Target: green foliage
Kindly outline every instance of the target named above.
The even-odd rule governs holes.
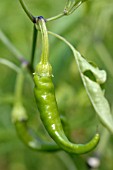
[[[97,124],[101,135],[101,140],[99,145],[95,151],[83,156],[69,155],[63,152],[55,153],[46,153],[34,152],[25,147],[19,139],[12,124],[11,119],[12,102],[13,102],[16,73],[5,66],[0,65],[0,144],[0,169],[5,170],[27,170],[38,169],[42,170],[49,169],[59,169],[63,170],[67,169],[71,170],[88,169],[87,164],[86,163],[90,156],[96,156],[100,161],[100,166],[96,169],[101,170],[109,170],[113,169],[112,160],[113,154],[112,150],[113,144],[113,140],[112,133],[108,132],[101,124],[93,108],[90,103],[81,81],[78,70],[69,48],[57,39],[51,36],[50,39],[50,58],[54,74],[54,82],[56,89],[56,93],[59,111],[62,115],[66,115],[67,120],[68,120],[70,136],[69,137],[77,142],[85,141],[86,138],[90,138],[93,131],[95,134]],[[105,86],[105,94],[112,108],[113,102],[112,88],[113,68],[113,60],[112,56],[113,50],[112,46],[113,38],[112,30],[113,30],[112,16],[113,12],[113,4],[112,0],[105,1],[91,0],[83,3],[72,15],[66,16],[58,20],[50,22],[48,25],[49,30],[51,30],[63,36],[71,42],[81,54],[87,58],[87,60],[94,61],[99,67],[107,71],[107,80]],[[9,0],[0,2],[0,28],[5,34],[16,48],[22,53],[26,60],[30,61],[30,57],[32,37],[32,25],[30,21],[22,10],[18,1],[13,1]],[[42,138],[44,138],[43,134],[45,133],[39,118],[33,95],[33,83],[29,74],[26,74],[26,82],[24,83],[23,98],[23,102],[30,118],[29,123],[37,132],[42,130]],[[46,18],[56,15],[64,9],[65,0],[60,1],[46,0],[31,1],[25,0],[28,7],[33,14],[37,16],[42,15]],[[14,52],[7,49],[5,45],[2,42],[0,33],[0,58],[8,59],[9,61],[14,63],[13,68],[17,65],[17,70],[20,66],[20,62],[16,58]],[[88,77],[90,73],[85,71],[82,78],[87,85],[94,83],[95,78],[94,74],[89,77],[93,77],[89,83]],[[40,39],[37,42],[35,65],[39,59],[41,50]],[[101,103],[105,106],[106,103],[101,90],[102,99],[103,99],[105,103]],[[112,124],[111,122],[110,128],[112,128]],[[100,117],[104,117],[101,114]],[[102,78],[104,78],[103,74]]]

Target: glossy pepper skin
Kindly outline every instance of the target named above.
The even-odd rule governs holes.
[[[23,65],[20,70],[17,76],[16,81],[15,90],[14,105],[13,107],[11,117],[12,115],[12,121],[15,126],[17,132],[20,138],[25,145],[31,149],[35,151],[50,152],[52,152],[60,150],[60,147],[53,141],[43,140],[38,132],[38,135],[29,125],[29,120],[26,109],[25,108],[22,102],[22,97],[24,81],[25,80],[24,73],[25,66]]]
[[[65,150],[65,151],[73,153],[80,154],[86,153],[90,151],[96,147],[98,143],[100,138],[98,132],[94,137],[89,143],[85,144],[74,144],[69,141],[65,135],[64,131],[63,130],[61,122],[60,117],[58,110],[57,104],[55,96],[54,86],[52,80],[52,76],[40,76],[36,74],[34,76],[34,80],[35,86],[34,91],[37,104],[41,119],[45,127],[49,134],[59,146]]]
[[[28,124],[28,119],[27,114],[25,109],[21,103],[16,103],[14,107],[12,112],[13,122],[17,131],[18,134],[20,138],[25,144],[27,146],[31,149],[35,151],[53,152],[56,151],[60,150],[59,146],[54,142],[44,141],[39,137],[41,136],[38,136]]]
[[[42,38],[42,49],[41,60],[38,65],[37,63],[36,69],[34,75],[34,82],[35,86],[34,89],[34,93],[36,100],[39,112],[40,112],[40,117],[47,131],[53,140],[64,150],[71,153],[80,154],[86,153],[90,151],[96,147],[99,141],[100,137],[98,133],[97,133],[89,143],[83,144],[74,144],[69,141],[64,132],[61,122],[57,104],[56,100],[55,95],[54,85],[52,81],[52,68],[48,61],[48,50],[49,46],[48,39],[48,35],[46,27],[45,20],[44,21],[43,17],[39,17],[39,21],[38,21],[40,32],[41,30]]]

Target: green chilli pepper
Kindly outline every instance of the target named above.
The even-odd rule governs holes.
[[[14,124],[17,132],[19,136],[23,143],[31,149],[37,151],[45,151],[50,152],[60,150],[60,147],[53,141],[51,142],[47,141],[43,141],[37,133],[35,133],[33,129],[28,125],[28,116],[26,112],[26,110],[22,103],[22,92],[24,81],[24,67],[22,67],[19,72],[17,76],[15,90],[15,95],[14,106],[12,110],[12,121]]]
[[[49,50],[48,43],[48,34],[47,32],[45,20],[44,21],[43,17],[38,17],[38,22],[39,28],[41,32],[42,36],[42,49],[41,60],[37,66],[36,65],[36,70],[34,74],[34,84],[35,82],[34,92],[37,104],[41,119],[46,129],[49,134],[58,145],[63,149],[68,152],[77,154],[81,154],[86,153],[90,151],[96,147],[99,141],[100,137],[98,133],[97,133],[89,143],[83,144],[74,144],[69,141],[64,132],[61,122],[57,104],[55,96],[55,91],[54,86],[52,80],[52,68],[48,61],[48,53],[49,55],[48,48]]]

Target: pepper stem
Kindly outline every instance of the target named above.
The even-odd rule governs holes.
[[[38,22],[39,26],[42,36],[42,49],[41,60],[42,64],[47,64],[48,62],[49,47],[48,36],[48,34],[45,21],[43,17],[41,16],[39,17],[38,18]]]
[[[36,67],[36,73],[40,76],[51,76],[52,74],[52,69],[51,65],[50,65],[48,60],[49,52],[49,47],[48,32],[46,26],[46,24],[45,19],[41,16],[39,17],[38,18],[38,23],[37,21],[40,31],[41,31],[42,39],[42,52],[40,62]]]

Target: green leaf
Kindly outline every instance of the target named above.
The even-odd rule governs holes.
[[[74,55],[79,71],[85,88],[91,102],[102,124],[112,133],[113,133],[113,116],[112,118],[110,107],[108,102],[104,95],[103,89],[102,89],[101,85],[106,82],[106,72],[103,70],[101,70],[93,64],[91,64],[84,58],[81,55],[66,39],[54,33],[50,32],[49,33],[55,36],[66,43],[71,49]]]
[[[106,126],[113,134],[113,119],[111,113],[109,104],[107,100],[104,96],[103,90],[102,89],[100,85],[101,84],[103,84],[106,80],[106,72],[104,70],[100,70],[97,68],[96,68],[90,64],[83,58],[82,57],[79,53],[74,50],[74,53],[75,59],[77,62],[78,67],[80,72],[83,83],[88,95],[95,110],[103,125]],[[92,72],[95,79],[95,81],[91,79],[87,74],[87,76],[84,74],[87,70]]]

